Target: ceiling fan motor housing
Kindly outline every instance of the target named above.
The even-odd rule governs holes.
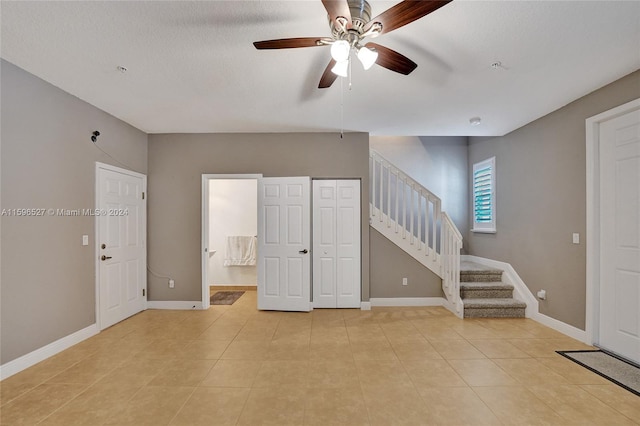
[[[371,8],[368,2],[364,0],[348,0],[347,2],[350,10],[352,23],[351,29],[346,32],[339,26],[336,26],[336,23],[329,20],[332,35],[335,40],[344,39],[349,39],[348,35],[350,31],[355,31],[358,36],[363,34],[365,25],[371,20]]]

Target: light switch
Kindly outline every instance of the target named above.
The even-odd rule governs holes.
[[[573,233],[573,244],[579,244],[580,242],[580,237],[579,233]]]
[[[89,244],[89,236],[87,235],[83,235],[82,238],[82,245],[84,246],[88,246]]]

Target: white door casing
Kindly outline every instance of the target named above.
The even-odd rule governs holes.
[[[600,298],[599,345],[640,364],[640,109],[604,122],[600,126]]]
[[[360,180],[313,180],[313,306],[320,308],[360,308],[361,286],[360,184]]]
[[[311,310],[310,293],[310,266],[311,262],[310,245],[310,177],[283,177],[281,178],[263,178],[258,181],[258,309],[265,310],[298,311],[307,311]]]
[[[100,163],[96,163],[96,209],[97,301],[97,321],[100,329],[104,329],[145,309],[146,309],[146,202],[143,198],[143,194],[146,190],[146,176],[131,171]]]

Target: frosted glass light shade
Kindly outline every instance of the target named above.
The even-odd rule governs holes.
[[[374,65],[377,59],[378,55],[376,51],[369,49],[365,47],[361,47],[358,51],[357,56],[366,71]]]
[[[349,55],[350,51],[350,44],[345,40],[338,40],[331,45],[331,54],[332,58],[338,62],[342,62],[348,60]]]
[[[349,63],[348,59],[343,61],[337,62],[334,66],[331,71],[335,74],[342,77],[347,77],[348,75],[348,67]]]

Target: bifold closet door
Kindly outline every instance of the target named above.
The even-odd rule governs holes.
[[[313,180],[313,307],[318,308],[359,308],[361,299],[361,239],[360,180]]]

